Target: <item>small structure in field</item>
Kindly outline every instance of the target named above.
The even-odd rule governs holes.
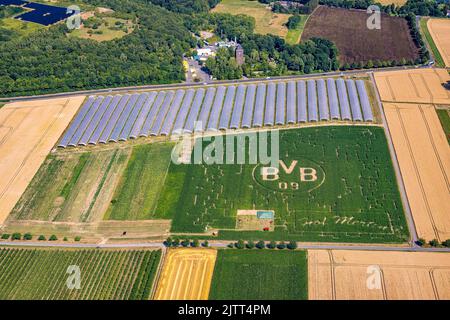
[[[237,212],[236,229],[240,230],[255,231],[274,231],[274,210],[238,210]]]

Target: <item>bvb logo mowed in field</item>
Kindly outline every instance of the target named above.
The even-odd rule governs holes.
[[[255,181],[264,188],[280,192],[290,192],[294,193],[299,192],[308,192],[318,188],[322,185],[325,179],[325,173],[321,166],[314,162],[308,159],[303,158],[301,159],[280,159],[278,168],[259,164],[253,168],[253,176]]]

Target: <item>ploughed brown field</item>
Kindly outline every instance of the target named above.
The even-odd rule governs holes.
[[[381,29],[368,30],[367,25],[367,20],[370,16],[363,10],[352,10],[319,6],[309,18],[302,35],[302,41],[317,37],[324,38],[334,42],[339,50],[339,58],[341,63],[366,62],[370,60],[375,61],[379,60],[384,61],[392,60],[401,61],[403,58],[407,60],[414,60],[419,57],[417,49],[410,35],[409,28],[405,19],[397,17],[391,17],[385,14],[381,14]]]

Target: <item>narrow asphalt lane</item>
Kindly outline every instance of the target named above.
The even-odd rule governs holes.
[[[86,248],[109,249],[134,248],[164,248],[164,244],[162,242],[158,242],[116,243],[97,244],[87,243],[53,243],[45,242],[23,241],[9,241],[5,242],[0,242],[0,247],[30,247],[53,248]],[[416,246],[375,245],[341,244],[343,243],[331,244],[327,243],[321,244],[306,244],[299,242],[297,243],[298,249],[321,250],[351,250],[374,251],[421,252],[441,252],[450,253],[450,248],[428,248]],[[224,248],[237,240],[221,241],[211,240],[209,243],[210,247],[217,248]]]

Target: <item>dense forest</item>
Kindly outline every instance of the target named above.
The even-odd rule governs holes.
[[[173,12],[189,14],[194,13],[206,12],[217,5],[221,0],[150,0],[151,3],[161,6]]]
[[[177,82],[184,80],[182,61],[183,54],[195,45],[195,41],[184,24],[185,19],[177,14],[168,14],[166,10],[143,0],[83,0],[90,5],[109,7],[120,13],[124,13],[137,19],[139,27],[131,34],[123,38],[106,42],[99,42],[66,36],[67,28],[65,24],[54,26],[47,30],[38,31],[27,37],[10,39],[0,43],[0,96],[37,94],[95,88]]]
[[[283,39],[275,36],[253,34],[255,24],[254,19],[247,16],[235,16],[220,14],[208,14],[208,8],[215,6],[219,0],[83,0],[88,5],[109,7],[116,11],[115,15],[134,20],[138,27],[130,34],[120,39],[104,42],[99,42],[67,36],[67,26],[62,24],[38,31],[29,36],[18,38],[10,34],[0,35],[0,96],[27,95],[110,87],[179,82],[184,80],[182,61],[183,55],[195,47],[198,41],[191,35],[201,29],[212,29],[222,37],[230,39],[236,37],[246,51],[246,63],[242,66],[237,66],[228,52],[223,52],[223,57],[219,57],[215,66],[215,75],[219,78],[239,78],[243,74],[248,76],[269,75],[281,75],[289,71],[304,72],[336,69],[336,50],[332,43],[319,39],[300,45],[291,46],[286,44]],[[183,12],[182,7],[191,9]],[[173,11],[169,15],[166,10]]]

